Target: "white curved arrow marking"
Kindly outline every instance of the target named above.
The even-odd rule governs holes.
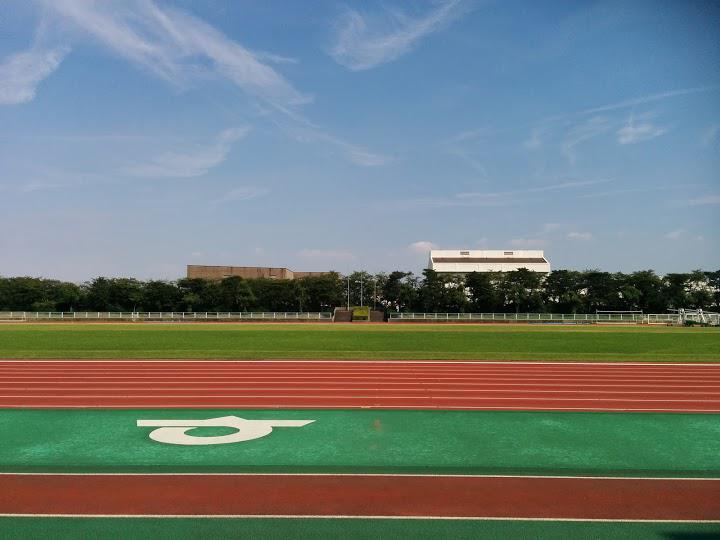
[[[249,420],[234,416],[226,416],[202,420],[189,419],[185,420],[137,420],[137,427],[155,427],[159,428],[150,432],[149,437],[157,442],[182,445],[203,445],[224,444],[248,441],[269,435],[275,427],[302,427],[315,421],[313,420]],[[237,431],[228,435],[200,437],[186,433],[196,427],[223,427],[233,428]]]

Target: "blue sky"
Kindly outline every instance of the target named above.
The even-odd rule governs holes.
[[[285,266],[298,270],[421,270],[429,248],[544,249],[554,268],[596,268],[623,272],[654,267],[659,273],[720,268],[720,5],[716,2],[566,2],[450,0],[419,2],[155,1],[3,0],[0,13],[0,275],[38,275],[79,281],[98,275],[177,279],[187,263]]]

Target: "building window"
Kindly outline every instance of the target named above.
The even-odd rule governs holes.
[[[504,255],[509,256],[515,255],[514,254],[514,252],[510,251],[506,251],[505,250]]]
[[[468,256],[470,255],[469,251],[461,251],[460,254],[462,256]]]

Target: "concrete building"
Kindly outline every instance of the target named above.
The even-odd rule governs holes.
[[[227,277],[236,276],[248,279],[256,279],[260,278],[273,279],[286,279],[291,280],[306,277],[315,277],[329,274],[329,272],[298,272],[290,270],[286,268],[270,267],[225,266],[187,265],[187,278],[198,278],[212,280],[221,280]]]
[[[550,273],[550,264],[541,250],[430,250],[429,268],[437,272],[444,273],[466,274],[472,272],[504,272],[513,271],[523,268],[536,272]]]

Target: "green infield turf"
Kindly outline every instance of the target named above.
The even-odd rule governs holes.
[[[1,410],[0,429],[4,436],[0,451],[0,472],[235,472],[489,474],[552,475],[720,477],[720,415],[593,413],[335,410],[170,410]],[[229,415],[250,419],[315,420],[304,427],[279,427],[263,438],[232,444],[189,446],[159,443],[148,438],[153,428],[136,426],[138,419],[207,419]],[[197,436],[225,435],[235,430],[197,427]]]
[[[289,539],[315,539],[342,538],[350,540],[374,538],[406,538],[436,540],[441,538],[464,539],[500,539],[577,540],[611,538],[619,540],[707,540],[720,537],[720,525],[715,523],[658,523],[535,521],[372,519],[272,519],[250,518],[236,519],[160,518],[50,518],[0,517],[0,537],[7,539],[49,538],[58,539],[89,539],[148,538],[173,540],[195,538]]]
[[[470,326],[466,325],[338,325],[203,324],[131,324],[16,324],[0,325],[0,358],[185,358],[228,359],[296,358],[301,359],[438,359],[636,361],[720,361],[720,328],[625,327]]]

